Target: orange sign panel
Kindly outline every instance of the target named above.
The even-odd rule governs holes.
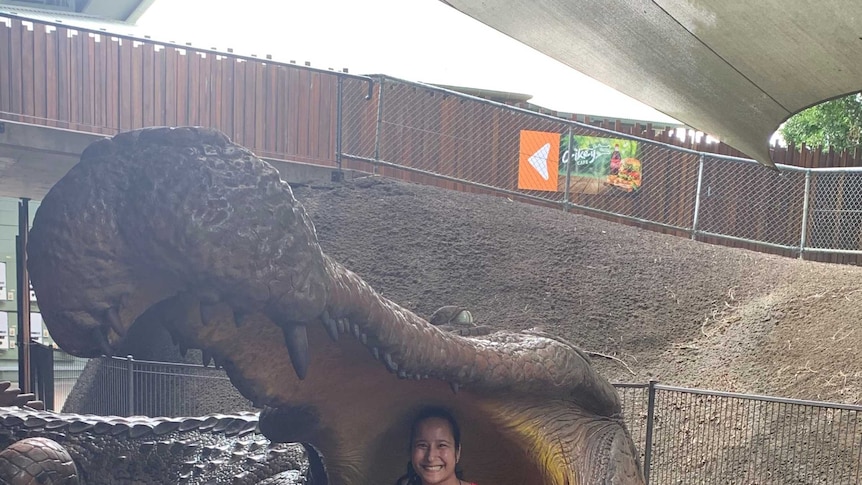
[[[560,133],[530,131],[520,131],[518,189],[558,192],[558,175],[560,144]]]

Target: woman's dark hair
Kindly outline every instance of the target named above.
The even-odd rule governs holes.
[[[455,448],[456,450],[460,449],[461,441],[461,437],[460,428],[454,416],[447,410],[441,407],[426,407],[421,410],[413,420],[411,424],[410,440],[408,444],[408,451],[412,452],[413,445],[420,424],[426,420],[435,418],[442,419],[448,422],[453,435]]]
[[[461,442],[461,435],[460,428],[454,416],[449,411],[442,407],[433,406],[423,408],[414,418],[411,424],[410,431],[410,439],[408,445],[408,454],[412,454],[413,446],[418,429],[421,423],[429,419],[437,418],[445,420],[449,425],[454,439],[455,451],[460,450]],[[411,459],[407,464],[407,473],[401,477],[396,481],[396,485],[421,485],[421,478],[413,468]],[[457,478],[463,479],[463,473],[459,464],[455,464],[455,473]]]

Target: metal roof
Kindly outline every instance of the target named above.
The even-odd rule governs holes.
[[[53,20],[64,18],[70,18],[83,21],[92,20],[120,22],[126,24],[134,24],[147,9],[152,5],[155,0],[0,0],[0,11],[41,18],[49,18]]]
[[[804,108],[835,97],[862,90],[862,3],[858,0],[751,0],[441,0],[462,12],[678,120],[714,136],[768,166],[774,166],[769,155],[769,139],[783,121]]]

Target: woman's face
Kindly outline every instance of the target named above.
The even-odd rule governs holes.
[[[458,480],[455,474],[455,466],[459,458],[460,450],[456,448],[452,431],[447,420],[440,418],[429,418],[420,422],[417,427],[413,444],[411,461],[414,469],[421,478],[423,485],[441,485],[458,484]]]

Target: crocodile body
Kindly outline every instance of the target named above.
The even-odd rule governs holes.
[[[31,483],[78,483],[86,485],[236,484],[290,485],[304,483],[307,470],[306,450],[299,444],[273,444],[258,431],[258,414],[248,413],[179,418],[121,417],[68,414],[40,411],[24,407],[0,407],[0,449],[24,442],[29,438],[46,438],[55,442],[67,451],[77,468],[78,481],[35,481]],[[15,485],[28,482],[5,475],[4,451],[0,456],[0,483]],[[40,456],[30,449],[29,455]]]
[[[137,129],[90,145],[77,165],[47,193],[35,217],[30,237],[28,266],[45,324],[63,350],[81,357],[146,351],[130,332],[168,331],[182,348],[201,348],[205,363],[212,357],[246,398],[271,410],[261,414],[260,430],[272,441],[306,443],[313,475],[334,485],[390,484],[404,472],[404,440],[412,416],[427,405],[445,406],[457,415],[470,442],[491,445],[466,447],[460,461],[474,482],[537,485],[597,484],[640,485],[644,483],[634,443],[621,417],[621,400],[609,382],[597,373],[585,353],[561,337],[534,330],[493,332],[472,325],[469,312],[455,306],[440,310],[429,321],[379,294],[366,281],[322,251],[311,219],[274,168],[215,130],[197,127]],[[163,439],[147,437],[149,444]]]

